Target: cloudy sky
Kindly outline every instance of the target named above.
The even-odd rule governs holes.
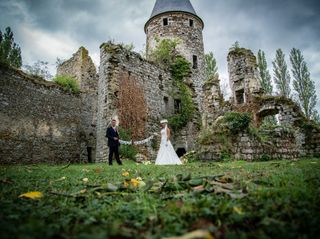
[[[97,67],[99,63],[99,46],[104,42],[110,40],[125,43],[133,43],[137,52],[141,51],[145,46],[145,36],[143,28],[151,13],[155,0],[0,0],[0,28],[2,32],[6,26],[11,26],[14,32],[16,41],[22,48],[23,64],[31,64],[38,60],[48,61],[51,65],[52,74],[54,72],[56,58],[68,59],[81,46],[87,47]],[[227,81],[228,77],[226,59],[229,48],[235,41],[239,41],[241,46],[249,48],[256,54],[259,49],[265,50],[271,74],[272,74],[272,63],[276,49],[281,48],[287,56],[287,62],[290,66],[288,55],[292,47],[301,49],[309,68],[312,80],[316,83],[319,101],[320,101],[320,1],[315,0],[192,0],[191,1],[197,13],[205,22],[204,34],[205,52],[212,51],[218,62],[219,72],[223,81]]]

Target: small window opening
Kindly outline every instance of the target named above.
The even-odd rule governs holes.
[[[168,97],[165,96],[163,99],[164,100],[165,112],[168,112],[168,107],[169,103],[168,105],[169,100]]]
[[[191,19],[189,19],[189,26],[192,27],[194,26],[194,21]]]
[[[167,26],[168,24],[168,18],[163,18],[163,26]]]
[[[193,69],[197,69],[198,67],[198,59],[196,55],[193,55]]]
[[[245,102],[244,99],[244,89],[240,90],[235,92],[236,102],[238,104],[243,104]]]
[[[181,100],[177,99],[175,99],[174,102],[174,110],[175,114],[181,113]]]

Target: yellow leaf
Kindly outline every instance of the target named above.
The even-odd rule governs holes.
[[[129,172],[126,171],[122,173],[122,176],[127,177],[129,176]]]
[[[84,189],[82,190],[80,190],[81,195],[82,194],[86,192],[88,190]]]
[[[139,186],[139,181],[133,178],[133,180],[132,178],[130,182],[132,186],[137,187]]]
[[[37,191],[32,191],[34,192],[30,192],[19,195],[19,198],[23,198],[21,197],[33,199],[38,199],[44,196],[43,195],[42,193]]]
[[[241,208],[235,207],[233,207],[233,211],[240,215],[244,214]]]

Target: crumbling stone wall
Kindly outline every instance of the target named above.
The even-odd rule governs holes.
[[[76,79],[79,84],[81,92],[80,96],[81,104],[81,118],[80,116],[81,124],[81,133],[82,141],[81,153],[80,153],[82,161],[86,161],[90,158],[94,163],[96,152],[95,153],[96,145],[96,134],[98,95],[98,77],[95,66],[88,52],[84,47],[80,47],[78,51],[68,60],[59,65],[57,69],[57,75],[66,75],[71,76]],[[89,157],[88,153],[92,155]]]
[[[97,161],[106,161],[108,152],[107,141],[105,135],[106,129],[112,118],[117,116],[117,94],[119,91],[119,80],[122,74],[128,75],[137,81],[144,91],[146,101],[148,109],[147,125],[141,127],[146,127],[145,131],[151,134],[155,132],[160,133],[159,120],[164,117],[168,117],[174,113],[174,92],[177,90],[173,88],[172,80],[170,73],[151,63],[145,60],[137,53],[126,50],[122,46],[109,43],[105,43],[100,46],[101,54],[99,80],[98,114],[97,127]],[[189,151],[193,147],[195,134],[193,124],[189,123],[178,135],[174,135],[173,140],[174,146],[178,147],[182,147]],[[150,158],[154,158],[156,153],[149,146]],[[146,134],[146,137],[151,136]]]
[[[221,92],[220,85],[220,80],[218,76],[218,74],[204,83],[203,88],[203,96],[204,96],[203,100],[202,127],[205,128],[210,127],[213,123],[224,111],[224,105],[223,107],[224,101],[223,96]]]
[[[239,160],[244,160],[249,161],[258,160],[297,159],[300,157],[305,155],[305,149],[298,146],[296,139],[298,139],[294,136],[294,132],[287,133],[281,129],[278,129],[274,131],[267,132],[269,138],[266,142],[259,139],[254,135],[244,132],[238,134],[229,139],[225,142],[215,142],[215,144],[211,145],[202,146],[198,153],[200,159],[205,160],[215,161],[219,161],[228,158]]]
[[[260,126],[263,119],[268,116],[278,115],[278,123],[282,126],[264,133],[268,140],[264,142],[256,136],[247,132],[241,132],[231,137],[225,137],[222,143],[218,140],[201,146],[199,152],[199,158],[219,160],[227,156],[236,159],[250,160],[283,159],[294,159],[305,156],[310,157],[319,156],[320,144],[320,131],[315,128],[311,128],[307,129],[302,127],[307,121],[297,104],[291,100],[284,97],[276,96],[268,96],[264,95],[260,88],[256,59],[251,51],[243,48],[238,48],[231,51],[228,56],[228,63],[230,79],[230,84],[232,91],[233,99],[229,109],[225,104],[219,104],[219,81],[206,82],[203,89],[205,94],[204,101],[206,121],[202,133],[209,132],[218,117],[223,115],[226,111],[247,112],[252,113],[253,119],[253,123],[256,127]],[[289,135],[284,129],[292,129]],[[213,137],[220,137],[217,135],[213,135]]]
[[[262,92],[259,80],[259,76],[258,69],[256,61],[256,57],[254,55],[250,50],[242,48],[237,48],[229,52],[228,57],[228,67],[230,87],[231,87],[233,100],[233,104],[239,105],[251,102],[253,96],[261,93]]]
[[[54,83],[31,77],[18,70],[13,69],[0,64],[0,163],[35,163],[42,162],[55,163],[80,162],[80,150],[81,146],[80,131],[81,120],[80,112],[81,104],[80,97],[66,92]]]

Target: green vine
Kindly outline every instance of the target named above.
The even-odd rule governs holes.
[[[186,60],[183,56],[177,54],[176,46],[180,43],[180,39],[162,39],[156,38],[156,48],[151,52],[150,56],[151,60],[165,69],[170,70],[173,80],[173,86],[177,88],[179,91],[178,97],[181,102],[181,106],[179,112],[172,116],[168,118],[170,125],[174,131],[176,131],[184,127],[191,120],[192,120],[195,109],[195,106],[192,97],[192,91],[189,85],[185,83],[184,79],[190,76],[191,72],[191,63]]]
[[[179,94],[181,102],[181,108],[180,112],[174,115],[169,118],[169,122],[174,131],[181,129],[192,119],[195,107],[192,97],[192,91],[188,85],[183,81],[184,78],[190,76],[191,70],[190,64],[185,58],[181,56],[177,56],[174,62],[171,66],[171,72],[173,79],[173,83],[179,90]]]

